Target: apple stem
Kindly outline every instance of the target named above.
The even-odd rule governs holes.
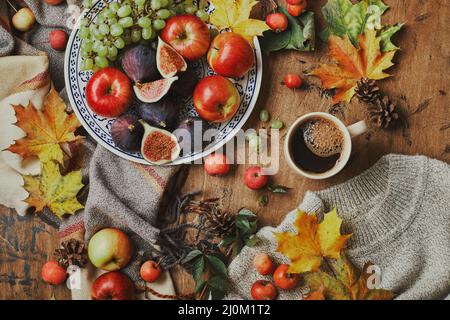
[[[18,10],[14,7],[16,6],[13,6],[9,0],[6,0],[6,1],[17,14]]]

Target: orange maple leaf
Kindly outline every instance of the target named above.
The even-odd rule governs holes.
[[[383,53],[380,50],[380,42],[381,38],[377,37],[375,30],[366,30],[366,32],[358,37],[359,41],[359,49],[353,46],[347,35],[342,38],[335,36],[330,36],[329,41],[329,55],[334,60],[334,64],[321,64],[319,68],[312,70],[309,74],[320,78],[322,82],[322,87],[326,89],[337,89],[333,98],[333,105],[343,101],[349,102],[355,93],[355,89],[359,80],[363,78],[378,80],[391,76],[383,71],[393,65],[392,60],[396,50]]]
[[[16,115],[17,121],[16,125],[26,133],[25,137],[18,140],[8,148],[9,151],[19,154],[25,159],[34,156],[38,156],[41,162],[47,162],[51,160],[55,160],[62,164],[63,160],[63,152],[60,146],[64,143],[75,141],[82,137],[74,135],[74,131],[81,125],[75,115],[66,113],[66,106],[56,91],[52,88],[44,101],[44,105],[41,111],[36,109],[31,103],[26,107],[19,105],[13,105]]]
[[[342,221],[337,215],[336,208],[330,212],[324,215],[323,221],[319,224],[317,214],[307,214],[299,210],[297,218],[294,224],[297,230],[297,234],[289,233],[274,233],[278,244],[277,251],[285,255],[291,260],[291,264],[289,268],[289,273],[302,273],[311,271],[313,272],[318,270],[324,258],[339,259],[341,251],[352,234],[344,235],[339,234]]]

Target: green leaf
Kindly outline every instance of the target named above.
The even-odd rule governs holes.
[[[270,189],[271,192],[274,193],[279,193],[284,194],[288,193],[288,191],[290,188],[280,185],[279,185],[277,186],[276,186]]]
[[[194,262],[192,270],[193,272],[193,277],[195,281],[199,281],[200,280],[205,268],[205,263],[204,258],[203,256],[199,256]]]
[[[220,259],[216,257],[211,255],[207,255],[206,257],[208,261],[208,263],[211,269],[215,274],[219,274],[225,276],[227,275],[227,269],[223,261]]]
[[[238,255],[242,249],[243,247],[242,241],[243,240],[239,239],[234,243],[232,251],[234,256]]]
[[[252,247],[256,245],[260,242],[260,240],[256,235],[252,235],[254,236],[249,237],[245,242],[246,245],[250,247]]]
[[[240,219],[236,221],[236,227],[240,230],[245,234],[246,233],[251,232],[252,229],[248,220],[244,219]]]
[[[271,30],[264,32],[263,36],[260,40],[262,50],[266,54],[284,49],[289,43],[291,36],[291,31],[292,30],[288,29],[284,31],[279,33],[278,33]]]
[[[196,249],[194,250],[193,250],[187,254],[187,256],[183,259],[182,263],[186,263],[192,260],[202,254],[202,252],[200,250]]]
[[[222,240],[219,244],[220,247],[227,247],[233,243],[236,239],[236,236],[234,235],[229,235],[222,239]]]
[[[196,281],[195,289],[195,293],[199,293],[203,290],[204,286],[208,283],[207,282],[201,279],[197,280],[199,281]]]
[[[244,208],[243,208],[238,212],[237,217],[237,219],[246,218],[256,218],[256,216],[251,210]]]
[[[268,196],[264,194],[265,195],[261,195],[258,199],[258,202],[260,206],[265,206],[263,207],[267,206],[269,200]]]
[[[224,296],[228,286],[228,282],[226,278],[225,277],[216,275],[208,279],[207,283],[210,290],[212,300],[218,300],[223,299]]]
[[[383,52],[394,51],[392,50],[397,50],[400,48],[399,47],[393,44],[391,40],[392,36],[401,29],[404,24],[405,23],[399,23],[397,24],[389,27],[381,32],[380,36],[381,38],[381,48]]]

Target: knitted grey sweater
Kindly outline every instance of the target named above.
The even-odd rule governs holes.
[[[359,176],[343,184],[318,192],[307,192],[300,208],[306,212],[326,212],[331,208],[336,207],[340,216],[344,220],[342,228],[343,233],[353,233],[346,250],[347,255],[360,269],[368,260],[381,267],[381,287],[394,291],[398,299],[450,299],[450,168],[448,164],[421,156],[388,155],[383,157],[371,168]],[[275,252],[277,246],[272,231],[294,231],[293,222],[297,216],[294,209],[277,228],[265,227],[258,232],[258,237],[262,238],[261,244],[252,248],[246,246],[230,265],[229,274],[232,284],[232,291],[227,297],[233,299],[250,298],[250,288],[255,280],[271,278],[258,275],[251,264],[256,253],[267,252],[278,262],[290,262],[282,255]],[[299,299],[301,295],[300,290],[285,291],[280,290],[279,299]]]

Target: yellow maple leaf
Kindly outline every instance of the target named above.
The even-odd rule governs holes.
[[[265,22],[261,20],[253,19],[249,18],[252,8],[259,2],[252,0],[210,0],[214,7],[214,11],[210,16],[210,22],[220,30],[227,29],[239,34],[248,40],[252,45],[254,36],[261,36],[263,32],[269,30],[269,28]]]
[[[27,135],[23,138],[18,140],[7,150],[21,155],[25,159],[32,156],[38,156],[41,162],[47,162],[51,160],[55,160],[62,164],[63,160],[63,152],[61,148],[61,144],[74,141],[81,137],[75,136],[74,131],[81,125],[74,114],[67,114],[65,110],[66,106],[56,91],[52,88],[44,101],[44,105],[41,111],[36,109],[31,103],[26,107],[19,105],[13,105],[16,115],[17,121],[16,125],[22,129]]]
[[[340,257],[340,252],[344,247],[351,234],[345,235],[340,235],[340,229],[342,221],[337,215],[336,209],[324,215],[323,222],[318,223],[318,218],[316,214],[307,214],[299,210],[298,215],[294,224],[297,230],[297,234],[289,233],[274,233],[278,244],[277,251],[285,255],[292,261],[289,270],[290,273],[301,273],[318,270],[324,258],[329,258],[336,259]]]
[[[61,175],[58,164],[52,161],[42,163],[42,171],[41,176],[24,176],[24,187],[29,193],[29,197],[25,201],[39,212],[48,207],[56,216],[61,217],[65,214],[73,214],[78,210],[83,208],[83,205],[78,202],[76,196],[83,186],[82,181],[81,171],[73,171],[63,176]]]
[[[391,76],[383,71],[393,65],[392,60],[396,50],[383,53],[380,50],[380,42],[381,38],[376,36],[376,30],[366,30],[365,33],[359,36],[359,49],[353,46],[347,35],[342,38],[335,36],[330,36],[329,41],[329,54],[335,63],[331,64],[322,64],[316,69],[312,70],[309,74],[319,77],[322,82],[322,87],[326,89],[337,89],[333,99],[333,105],[343,101],[349,102],[355,93],[355,89],[359,80],[363,78],[378,80]]]

